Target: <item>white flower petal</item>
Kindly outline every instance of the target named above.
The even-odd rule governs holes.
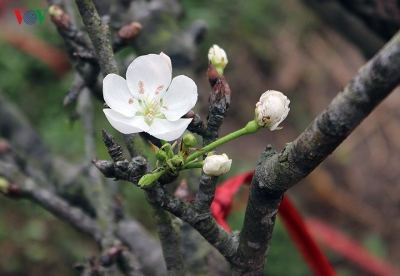
[[[177,139],[183,134],[187,127],[190,123],[192,119],[180,119],[176,121],[172,122],[167,120],[168,119],[155,119],[147,132],[151,135],[159,139],[170,141]]]
[[[171,81],[172,73],[168,64],[162,56],[154,54],[148,54],[150,55],[140,56],[133,61],[129,66],[126,74],[127,80],[127,84],[132,94],[137,98],[141,98],[146,95],[150,95],[150,99],[157,97],[159,98],[163,96]]]
[[[196,103],[198,95],[197,91],[197,87],[193,80],[183,75],[181,75],[174,78],[168,90],[165,94],[163,98],[163,105],[164,109],[163,113],[168,120],[174,121],[179,119],[189,111]]]
[[[169,56],[162,52],[159,54],[159,55],[164,58],[164,59],[167,63],[172,73],[172,64],[171,60]]]
[[[108,74],[103,81],[103,96],[105,101],[109,107],[118,112],[128,117],[132,117],[138,109],[138,104],[137,100],[133,98],[133,96],[129,90],[125,79],[115,74]]]
[[[111,125],[120,132],[124,134],[136,133],[139,132],[146,131],[150,128],[149,127],[144,121],[144,117],[141,116],[127,117],[111,109],[102,109]]]

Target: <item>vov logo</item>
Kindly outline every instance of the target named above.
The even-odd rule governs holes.
[[[23,22],[28,25],[32,25],[38,22],[42,25],[44,18],[47,13],[47,9],[28,9],[30,10],[24,9],[13,9],[17,21],[20,26]]]

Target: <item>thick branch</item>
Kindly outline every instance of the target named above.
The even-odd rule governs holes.
[[[240,235],[240,243],[234,265],[234,269],[237,275],[263,275],[265,257],[267,253],[274,224],[275,216],[281,199],[285,191],[296,184],[313,170],[346,139],[349,135],[371,112],[400,82],[400,32],[372,60],[367,63],[332,102],[293,143],[287,145],[285,149],[279,154],[268,148],[261,157],[252,182],[243,229]]]

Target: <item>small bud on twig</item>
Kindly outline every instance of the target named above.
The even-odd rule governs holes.
[[[113,44],[113,48],[114,52],[118,51],[119,50],[124,46],[129,44],[130,43],[136,38],[138,34],[142,29],[142,25],[138,22],[132,22],[131,24],[123,26],[118,32],[117,35],[116,39]]]
[[[138,22],[132,22],[131,24],[124,26],[118,31],[118,35],[117,33],[119,39],[126,44],[130,43],[133,39],[135,39],[138,34],[142,29],[142,25]]]
[[[64,31],[71,31],[73,25],[72,24],[69,17],[64,11],[62,8],[57,5],[51,5],[48,10],[50,15],[51,20],[57,27],[58,28]]]
[[[223,76],[223,71],[225,68],[228,62],[228,59],[225,51],[217,45],[214,44],[209,50],[208,54],[208,58],[211,63],[213,64],[217,71],[220,76]]]

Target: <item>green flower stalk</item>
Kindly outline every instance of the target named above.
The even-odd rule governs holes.
[[[212,156],[208,156],[203,162],[196,162],[197,158],[221,145],[244,135],[255,133],[263,127],[268,128],[272,131],[280,128],[278,125],[285,119],[290,109],[289,106],[290,101],[283,93],[276,91],[266,91],[261,97],[259,101],[256,105],[254,120],[248,122],[246,126],[215,141],[190,155],[189,155],[191,147],[196,144],[196,139],[193,134],[188,134],[183,137],[179,147],[178,155],[173,153],[173,149],[177,142],[172,145],[163,141],[163,146],[159,149],[153,146],[153,151],[155,150],[158,160],[163,162],[163,165],[153,173],[147,174],[142,177],[138,183],[141,188],[150,188],[163,174],[167,173],[173,176],[178,176],[181,170],[193,168],[202,168],[205,173],[210,175],[217,176],[227,172],[230,168],[232,160],[228,158],[225,154]]]
[[[248,123],[245,127],[227,135],[215,141],[204,147],[199,151],[195,152],[186,159],[186,163],[192,161],[206,153],[214,149],[219,146],[232,140],[247,134],[251,134],[256,133],[259,129],[263,128],[254,120]]]

